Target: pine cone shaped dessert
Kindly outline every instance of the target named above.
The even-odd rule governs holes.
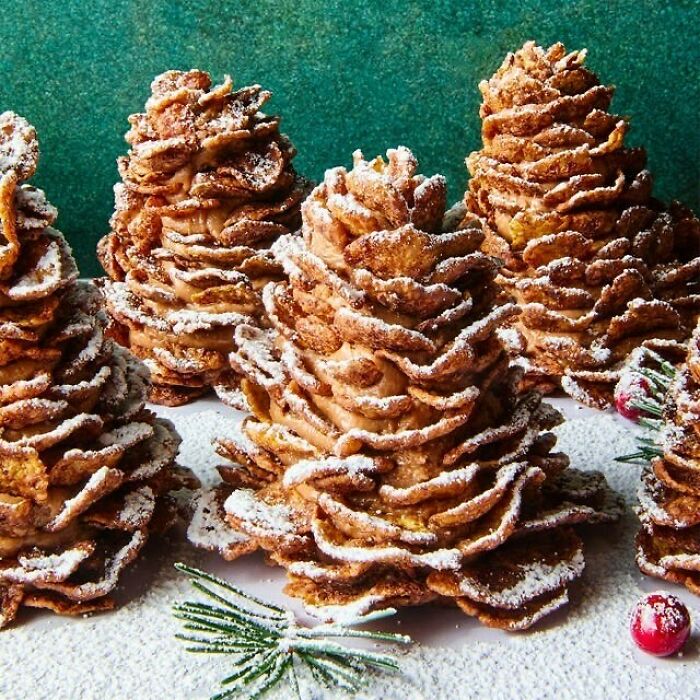
[[[599,474],[579,474],[569,469],[567,456],[552,451],[556,438],[548,431],[562,417],[535,392],[519,392],[521,369],[510,366],[497,332],[519,312],[514,304],[500,304],[496,260],[479,251],[484,235],[476,218],[455,231],[456,213],[445,214],[446,183],[442,176],[419,176],[412,152],[399,148],[368,162],[356,151],[352,170],[332,168],[302,206],[303,237],[283,236],[272,246],[288,277],[266,285],[262,296],[272,329],[239,325],[231,364],[243,375],[242,388],[253,411],[235,438],[219,441],[218,452],[235,463],[219,468],[225,484],[201,496],[188,534],[194,543],[233,558],[261,547],[289,572],[288,594],[301,598],[318,617],[338,620],[350,606],[353,613],[391,605],[415,605],[441,599],[453,603],[490,626],[522,630],[567,601],[567,586],[582,573],[584,562],[574,524],[613,519],[617,503]]]
[[[637,561],[640,568],[646,574],[684,585],[694,593],[700,595],[700,471],[700,323],[690,340],[686,362],[676,375],[665,399],[663,422],[660,435],[661,455],[652,460],[650,468],[645,471],[639,493],[640,501],[639,511],[642,527],[637,539]]]
[[[676,203],[666,207],[651,197],[652,181],[645,165],[645,151],[624,147],[628,122],[608,111],[614,88],[600,84],[596,76],[584,66],[585,50],[568,53],[560,43],[546,50],[530,42],[514,54],[509,54],[492,79],[480,83],[483,148],[466,159],[471,179],[465,202],[469,210],[487,219],[490,229],[484,249],[506,261],[501,280],[524,310],[517,323],[522,336],[513,349],[524,355],[528,381],[547,390],[559,384],[574,397],[598,408],[609,405],[622,361],[632,349],[644,343],[658,347],[688,338],[700,311],[700,223],[689,210]]]
[[[131,148],[118,162],[122,182],[115,185],[115,209],[109,234],[99,243],[98,254],[109,279],[103,286],[113,324],[111,333],[146,363],[152,374],[151,401],[168,405],[184,404],[214,386],[224,401],[241,408],[237,381],[227,362],[236,325],[253,322],[263,312],[259,293],[268,281],[280,278],[281,270],[268,249],[271,242],[281,234],[299,229],[300,205],[308,186],[295,172],[291,162],[296,150],[279,129],[279,118],[265,115],[261,110],[271,94],[257,85],[234,91],[228,75],[222,85],[212,87],[208,73],[169,71],[154,79],[145,113],[132,115],[126,139]]]
[[[149,378],[145,367],[105,335],[106,318],[99,309],[100,295],[94,286],[77,282],[77,270],[69,248],[61,233],[52,227],[57,213],[41,191],[23,183],[37,169],[38,147],[35,130],[22,118],[8,111],[0,116],[0,356],[0,627],[13,620],[21,606],[47,608],[62,614],[77,615],[113,606],[109,593],[115,588],[121,573],[138,555],[150,535],[168,529],[177,513],[170,491],[197,485],[192,475],[174,463],[180,441],[172,426],[144,408]]]

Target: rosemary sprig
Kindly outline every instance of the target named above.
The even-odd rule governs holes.
[[[663,455],[663,451],[655,438],[663,424],[663,409],[665,396],[677,373],[676,368],[657,353],[645,347],[641,352],[650,361],[656,365],[658,369],[645,366],[636,367],[635,371],[649,381],[649,394],[642,399],[637,399],[630,402],[630,406],[642,412],[637,424],[647,430],[648,435],[636,438],[638,451],[618,457],[615,461],[623,463],[643,462],[648,463],[655,457]]]
[[[173,615],[183,623],[186,633],[176,634],[177,638],[187,643],[186,650],[193,653],[227,654],[232,656],[233,672],[221,681],[223,689],[210,700],[226,700],[237,697],[260,698],[286,678],[297,698],[302,699],[299,683],[299,673],[305,671],[319,684],[353,693],[358,691],[366,679],[370,668],[399,672],[400,666],[392,655],[340,644],[336,639],[364,639],[393,644],[409,644],[412,640],[408,636],[391,633],[352,629],[354,626],[390,616],[397,612],[392,608],[361,615],[341,622],[324,624],[311,628],[300,625],[292,612],[266,602],[206,572],[178,563],[175,568],[189,576],[192,586],[215,604],[197,601],[173,605]]]

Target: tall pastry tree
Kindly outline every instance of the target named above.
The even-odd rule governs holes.
[[[356,151],[353,169],[332,168],[302,206],[303,237],[283,236],[272,247],[288,278],[266,285],[262,296],[272,329],[239,325],[231,364],[243,375],[242,388],[253,413],[234,438],[220,441],[219,451],[234,463],[219,469],[226,484],[201,496],[190,529],[190,539],[231,559],[260,547],[289,571],[288,593],[303,599],[316,615],[330,619],[389,605],[412,605],[447,599],[491,626],[523,630],[567,601],[567,587],[583,570],[582,544],[571,525],[610,519],[616,505],[599,474],[580,474],[568,469],[568,457],[552,451],[556,440],[549,431],[562,417],[535,392],[520,392],[521,369],[511,366],[497,333],[519,313],[516,305],[502,302],[494,280],[499,262],[478,250],[485,237],[478,219],[457,225],[460,217],[445,212],[445,178],[418,175],[416,158],[404,147],[368,162]]]
[[[241,408],[238,381],[227,364],[234,328],[240,323],[251,323],[261,315],[260,289],[269,281],[280,277],[281,270],[269,252],[269,244],[279,235],[299,228],[299,206],[306,188],[291,164],[296,151],[279,129],[279,117],[265,115],[261,110],[271,94],[256,85],[233,91],[230,77],[213,88],[208,73],[169,71],[154,79],[144,113],[132,115],[126,139],[131,148],[118,162],[122,182],[115,185],[115,209],[109,234],[100,242],[98,254],[109,278],[104,287],[114,337],[145,361],[152,374],[151,400],[168,405],[184,404],[214,386],[225,401]]]
[[[700,595],[700,480],[698,476],[700,461],[700,324],[690,341],[686,362],[677,373],[666,396],[658,442],[660,454],[652,460],[651,465],[644,473],[640,490],[640,516],[642,528],[637,538],[637,562],[643,573],[684,585],[694,593]]]
[[[545,50],[528,41],[518,52],[508,55],[494,77],[480,84],[483,147],[466,159],[472,178],[465,200],[468,208],[486,219],[491,229],[484,249],[506,261],[500,280],[524,310],[516,324],[522,336],[513,345],[515,354],[524,354],[528,381],[546,390],[559,384],[576,399],[600,407],[609,405],[622,362],[632,349],[644,343],[673,352],[690,335],[700,308],[700,222],[677,202],[667,207],[651,197],[652,183],[643,150],[626,148],[627,120],[608,111],[614,88],[600,84],[596,76],[584,66],[585,50],[567,53],[562,43]]]
[[[0,451],[0,627],[13,620],[21,606],[47,608],[59,613],[74,615],[113,607],[109,596],[124,569],[136,558],[152,532],[161,532],[170,526],[177,512],[170,491],[197,484],[188,472],[174,464],[180,440],[171,425],[144,408],[148,384],[147,370],[128,353],[105,336],[106,319],[99,309],[100,296],[94,286],[78,282],[72,253],[61,233],[52,227],[57,213],[40,190],[23,183],[34,174],[39,156],[35,129],[13,112],[0,114]]]

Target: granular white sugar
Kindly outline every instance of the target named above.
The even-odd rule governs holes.
[[[628,632],[628,611],[645,592],[671,589],[688,604],[692,615],[700,616],[700,600],[669,584],[641,576],[634,563],[633,538],[637,528],[633,507],[639,482],[639,466],[614,463],[614,456],[634,451],[633,437],[629,425],[607,414],[596,413],[566,400],[556,401],[572,420],[558,429],[560,448],[570,454],[574,468],[604,470],[612,485],[624,494],[629,508],[618,526],[607,526],[586,537],[586,568],[581,582],[572,588],[571,603],[526,634],[512,634],[488,630],[456,610],[429,606],[400,612],[396,617],[376,622],[376,627],[408,634],[420,641],[399,658],[404,674],[371,676],[367,688],[357,696],[363,700],[463,700],[495,698],[509,700],[648,700],[698,697],[698,641],[692,637],[682,658],[658,660],[635,650]],[[162,697],[171,700],[205,699],[217,692],[219,680],[233,671],[226,656],[189,655],[173,635],[179,628],[169,612],[173,602],[196,597],[185,577],[175,571],[172,563],[180,560],[234,580],[238,585],[272,602],[283,603],[303,616],[303,607],[283,596],[284,575],[254,554],[229,564],[216,555],[191,548],[181,531],[147,546],[143,557],[127,574],[118,596],[126,605],[117,611],[83,619],[63,619],[37,611],[22,611],[18,625],[0,633],[0,698],[43,700],[149,700]],[[207,485],[219,482],[214,466],[222,461],[210,446],[211,437],[228,435],[242,415],[208,399],[183,408],[157,410],[174,421],[183,438],[179,462],[194,469]],[[314,687],[304,694],[305,699],[335,700],[339,693]],[[287,687],[270,695],[271,700],[290,700],[294,697]]]

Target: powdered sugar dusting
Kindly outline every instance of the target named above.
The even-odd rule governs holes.
[[[79,546],[56,554],[47,554],[39,556],[22,556],[18,558],[19,567],[12,569],[4,569],[3,574],[8,580],[29,584],[50,581],[63,581],[71,575],[90,554],[91,550]]]
[[[382,596],[371,594],[356,598],[352,603],[341,605],[333,605],[317,606],[309,605],[305,606],[306,610],[314,617],[324,622],[331,622],[340,623],[349,622],[379,606],[378,605],[382,600]]]
[[[477,600],[482,600],[508,608],[516,608],[522,604],[523,600],[532,600],[533,597],[545,594],[555,590],[565,583],[573,580],[579,576],[583,570],[585,565],[583,552],[579,550],[575,554],[571,561],[562,561],[550,566],[539,563],[531,564],[520,568],[519,573],[521,577],[517,584],[498,592],[489,589],[475,582],[464,580],[460,582],[460,589],[464,594]]]
[[[197,494],[195,498],[195,509],[189,524],[187,534],[189,541],[207,550],[215,552],[225,550],[230,547],[236,547],[246,542],[248,538],[235,530],[220,517],[219,510],[220,508],[215,491],[207,490]]]
[[[256,528],[266,532],[279,533],[294,533],[290,508],[283,504],[268,504],[256,497],[254,492],[249,489],[239,489],[232,492],[224,504],[224,510],[228,513],[235,514],[238,519],[243,520]]]
[[[50,241],[46,251],[29,273],[20,278],[8,291],[8,296],[15,300],[29,299],[46,294],[60,282],[61,262],[61,254],[59,244],[55,241]]]
[[[343,459],[333,456],[317,460],[301,460],[286,470],[283,480],[285,486],[303,483],[311,479],[340,474],[356,475],[361,474],[372,474],[377,472],[377,466],[374,460],[364,455],[353,455]]]
[[[155,506],[155,497],[151,488],[147,486],[128,493],[124,500],[124,504],[118,515],[118,522],[127,529],[132,531],[146,524],[150,519],[153,513]]]
[[[349,545],[339,545],[327,538],[315,519],[311,525],[314,539],[319,550],[333,559],[346,562],[389,562],[403,564],[410,566],[426,567],[437,570],[457,570],[463,562],[463,554],[457,549],[438,549],[424,553],[416,554],[407,549],[393,546],[362,547]]]
[[[242,314],[236,312],[214,313],[185,309],[175,312],[169,312],[166,316],[168,322],[172,324],[172,329],[175,334],[184,333],[192,333],[199,330],[210,330],[217,327],[225,326],[229,326],[233,327],[251,320],[250,318]]]

